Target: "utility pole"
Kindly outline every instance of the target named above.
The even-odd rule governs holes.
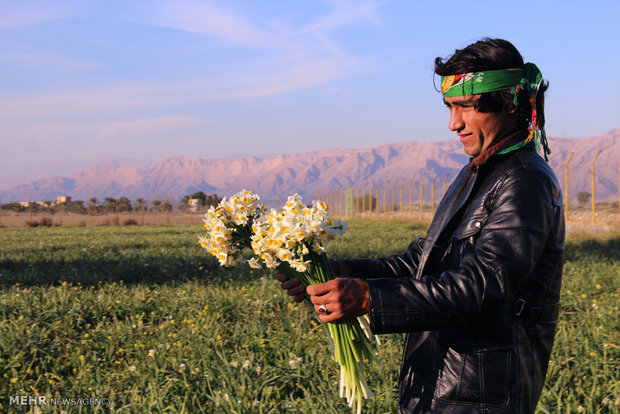
[[[592,165],[592,224],[595,224],[596,220],[595,215],[595,163],[601,152],[601,150],[599,150],[593,160]]]
[[[361,210],[361,204],[363,201],[362,187],[362,183],[360,183],[357,187],[356,192],[355,190],[356,197],[355,202],[356,208],[356,212],[355,217],[360,218],[363,210]]]
[[[413,183],[417,174],[418,173],[414,174],[410,181],[409,190],[410,188],[410,208],[411,214],[413,217]]]
[[[88,196],[87,201],[87,226],[90,226],[91,224],[91,201],[90,203],[91,198],[92,197]]]
[[[435,182],[438,177],[438,174],[436,174],[432,181],[431,194],[431,213],[434,213],[434,209],[435,191]]]
[[[402,178],[401,182],[400,183],[400,193],[399,210],[402,217],[403,205],[403,197],[404,183],[406,178]]]
[[[166,200],[166,207],[165,205],[166,213],[166,224],[169,225],[170,223],[170,215],[171,207],[172,207],[169,200],[169,197],[167,197]]]
[[[117,227],[119,224],[120,226],[119,211],[119,200],[118,195],[115,199],[115,219]]]
[[[366,210],[366,186],[369,184],[365,182],[364,181],[364,185],[362,188],[362,215]],[[361,213],[360,216],[361,218]]]
[[[568,222],[569,200],[569,164],[574,155],[574,152],[571,152],[565,166],[565,222]]]
[[[376,200],[377,198],[376,205],[376,216],[378,219],[379,213],[379,208],[380,186],[382,185],[382,181],[380,181],[379,183],[378,181],[376,192]]]
[[[450,175],[450,172],[448,172],[444,178],[443,183],[443,195],[445,195],[446,191],[446,186],[447,180]]]
[[[423,210],[423,184],[424,180],[426,177],[424,174],[420,182],[420,203],[419,208],[420,220],[422,220]]]
[[[390,216],[393,220],[394,219],[395,211],[394,199],[395,197],[395,187],[397,183],[397,180],[394,180],[392,185],[391,198]],[[401,185],[401,195],[402,193],[402,183]]]
[[[390,181],[389,178],[384,185],[383,188],[383,205],[384,215],[388,214],[387,213],[387,188]]]

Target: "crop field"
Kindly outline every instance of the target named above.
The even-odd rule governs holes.
[[[270,272],[252,270],[248,267],[222,268],[198,245],[197,235],[203,233],[200,224],[169,226],[0,228],[0,413],[348,413],[345,400],[338,397],[338,374],[324,330],[306,304],[293,304]],[[562,311],[546,384],[538,409],[538,413],[618,413],[620,409],[620,356],[618,338],[620,334],[620,233],[594,238],[583,235],[568,239],[562,298]],[[375,257],[401,252],[414,237],[424,234],[425,227],[410,222],[353,220],[346,235],[328,245],[328,254],[337,257]],[[378,357],[380,364],[370,364],[366,377],[376,397],[364,401],[363,413],[396,413],[397,380],[404,335],[384,335]],[[36,404],[35,396],[46,396],[45,403]]]

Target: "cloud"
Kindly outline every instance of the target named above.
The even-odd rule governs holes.
[[[34,2],[23,0],[14,1],[6,0],[2,2],[2,13],[0,13],[0,29],[8,29],[48,21],[65,18],[72,15],[75,9],[75,4],[56,1],[38,2]]]
[[[48,125],[40,125],[17,128],[10,128],[4,133],[15,138],[24,137],[29,139],[29,144],[36,143],[62,145],[66,143],[73,144],[84,142],[86,146],[95,144],[101,141],[113,139],[120,139],[124,140],[147,135],[154,135],[174,131],[178,131],[207,124],[203,118],[179,115],[167,115],[158,117],[147,117],[124,121],[77,123],[63,123]]]
[[[15,45],[8,47],[4,47],[2,51],[2,60],[5,68],[13,68],[21,70],[27,68],[45,68],[46,73],[55,70],[75,72],[100,68],[98,64],[73,58],[51,50],[44,50],[21,45]]]
[[[382,21],[379,14],[380,3],[372,1],[357,2],[345,1],[328,1],[329,10],[326,14],[317,16],[311,23],[300,25],[297,21],[281,18],[276,21],[254,17],[247,17],[219,7],[224,3],[214,3],[185,0],[183,1],[163,1],[149,4],[148,8],[141,11],[140,15],[135,17],[138,21],[160,27],[166,27],[214,37],[228,44],[266,49],[279,49],[285,53],[300,47],[317,50],[312,45],[317,37],[322,39],[320,43],[325,43],[327,32],[354,24],[370,24],[374,26],[382,26]]]
[[[226,62],[218,61],[214,64],[222,68],[217,76],[207,81],[198,82],[192,89],[201,92],[198,101],[229,100],[270,96],[328,83],[335,80],[353,77],[369,73],[377,67],[371,62],[363,61],[345,50],[331,36],[329,32],[354,24],[383,25],[379,13],[380,3],[372,1],[357,2],[345,1],[329,1],[327,11],[318,14],[307,24],[302,24],[293,16],[282,16],[276,20],[252,15],[250,8],[243,11],[224,9],[221,3],[186,1],[163,1],[133,17],[148,24],[176,29],[217,38],[226,46],[241,46],[257,49],[270,49],[270,55],[263,53],[258,57],[246,57],[242,70],[238,69],[239,65],[228,67]]]
[[[62,90],[35,91],[17,93],[6,91],[0,94],[0,120],[5,130],[9,129],[23,137],[35,125],[53,125],[57,135],[80,129],[90,121],[102,119],[122,119],[128,116],[148,116],[154,113],[184,113],[183,106],[204,103],[261,98],[287,93],[369,73],[376,69],[376,64],[359,58],[343,49],[331,36],[330,31],[353,24],[381,25],[377,2],[332,2],[305,25],[294,16],[284,16],[276,20],[264,18],[248,6],[243,12],[226,8],[232,3],[217,3],[190,1],[162,1],[127,8],[126,19],[159,27],[168,27],[217,38],[223,42],[223,47],[235,45],[258,49],[259,53],[243,53],[240,59],[209,61],[205,71],[210,75],[198,77],[152,79],[137,83],[130,81],[103,81],[75,86],[66,81]],[[95,64],[71,58],[56,52],[14,47],[7,55],[17,64],[80,71],[96,68]],[[39,18],[53,18],[53,13],[41,14]],[[110,131],[112,127],[100,125],[102,130]],[[259,49],[270,48],[269,53]]]
[[[335,61],[331,59],[317,59],[310,61],[303,61],[298,64],[286,66],[284,70],[273,73],[260,71],[250,74],[246,74],[242,81],[234,75],[230,75],[230,79],[236,79],[243,83],[233,88],[229,87],[217,93],[205,94],[199,98],[204,101],[214,101],[235,100],[273,96],[303,89],[328,83],[335,80],[362,74],[366,71],[372,70],[368,67],[360,67],[355,59]]]
[[[308,25],[303,27],[299,31],[300,33],[309,32],[317,33],[330,31],[351,25],[365,23],[377,26],[382,26],[382,20],[378,12],[380,7],[380,3],[368,1],[331,1],[331,11],[326,15],[320,17]]]
[[[20,94],[20,96],[0,95],[0,122],[6,127],[28,123],[38,123],[42,120],[63,120],[72,125],[88,118],[117,117],[123,116],[132,111],[160,111],[182,105],[251,99],[273,96],[329,83],[335,80],[362,75],[373,70],[373,65],[367,63],[361,66],[355,58],[344,56],[337,58],[325,58],[301,59],[295,62],[261,63],[248,72],[243,70],[229,71],[200,80],[174,81],[167,83],[139,84],[128,84],[122,83],[98,86],[87,89],[71,91],[66,90],[43,93],[33,92],[29,95]]]
[[[208,123],[201,118],[192,116],[174,115],[168,116],[154,117],[144,118],[127,121],[107,122],[109,123],[99,122],[86,125],[86,129],[96,131],[95,139],[100,140],[115,137],[124,137],[157,134],[172,131],[176,131],[194,127]]]
[[[163,1],[149,4],[137,19],[142,22],[156,26],[171,28],[188,32],[212,36],[231,44],[259,47],[275,47],[282,42],[278,35],[260,27],[243,17],[219,8],[208,2],[187,1]]]
[[[56,92],[23,94],[16,96],[0,96],[0,119],[5,125],[26,120],[37,120],[41,118],[62,119],[80,119],[85,116],[98,116],[114,114],[120,115],[127,111],[139,108],[151,108],[165,103],[162,94],[167,92],[168,88],[162,85],[121,84],[101,85],[88,89],[71,91],[65,90]]]

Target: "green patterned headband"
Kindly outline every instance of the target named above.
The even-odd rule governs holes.
[[[452,97],[478,94],[510,89],[519,84],[524,75],[524,70],[520,69],[504,69],[502,70],[494,70],[479,72],[473,72],[457,75],[441,76],[441,90],[444,97]]]
[[[545,159],[550,151],[548,147],[544,126],[539,123],[536,105],[539,89],[542,83],[542,74],[534,63],[526,63],[523,69],[517,68],[483,71],[441,77],[441,91],[444,97],[453,97],[486,93],[504,90],[511,90],[514,105],[518,106],[518,94],[521,89],[527,90],[532,112],[531,116],[530,133],[526,140],[500,152],[502,154],[515,150],[525,145],[534,138],[539,149],[542,143]]]

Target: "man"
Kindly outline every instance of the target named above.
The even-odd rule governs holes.
[[[546,158],[548,151],[544,130],[543,95],[547,86],[535,65],[525,62],[512,43],[499,39],[484,39],[455,52],[448,60],[435,59],[435,73],[441,76],[443,100],[450,112],[449,130],[455,131],[471,159],[455,179],[441,202],[425,237],[414,240],[403,254],[380,259],[351,259],[332,262],[335,273],[341,277],[320,285],[309,286],[307,290],[322,322],[329,322],[368,313],[374,334],[407,332],[399,385],[399,409],[401,413],[533,413],[542,390],[557,323],[564,245],[564,227],[560,188],[554,173],[537,151],[538,146]],[[284,289],[297,300],[303,299],[303,289],[297,280],[278,275]]]

